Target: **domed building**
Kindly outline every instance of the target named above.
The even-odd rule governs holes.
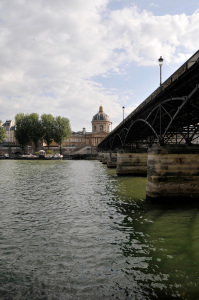
[[[63,146],[84,147],[82,146],[98,146],[99,143],[107,136],[110,131],[111,123],[110,119],[108,115],[104,113],[103,108],[101,105],[99,108],[99,112],[93,116],[91,123],[92,123],[92,132],[87,132],[85,128],[81,131],[76,132],[72,132],[70,138],[67,139],[63,144]]]
[[[95,115],[93,116],[92,123],[92,131],[93,133],[102,132],[109,133],[110,131],[110,126],[111,124],[109,116],[103,112],[103,108],[101,105],[99,108],[99,112]]]

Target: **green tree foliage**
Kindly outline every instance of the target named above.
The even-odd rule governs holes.
[[[35,152],[37,149],[39,140],[41,140],[42,139],[44,134],[43,129],[41,125],[41,120],[39,119],[39,115],[35,113],[33,113],[28,116],[29,118],[29,134],[30,140],[34,143],[35,147]]]
[[[30,141],[30,136],[29,132],[30,132],[29,126],[30,128],[29,116],[22,113],[20,113],[15,116],[15,137],[18,141],[19,143],[22,147],[24,150],[24,148]]]
[[[22,147],[24,150],[24,148],[29,142],[33,142],[35,146],[35,150],[36,150],[38,145],[38,141],[43,137],[43,132],[41,124],[41,122],[39,119],[39,115],[35,113],[30,114],[26,114],[20,113],[16,115],[15,120],[15,136],[19,143]]]
[[[53,138],[56,143],[60,146],[60,155],[61,153],[61,146],[62,142],[70,136],[71,132],[70,124],[68,119],[67,118],[58,116],[59,117],[56,117],[54,121]]]
[[[5,133],[5,131],[1,125],[0,126],[0,142],[1,144],[6,136]],[[0,125],[2,123],[0,119]]]
[[[54,121],[54,117],[50,114],[43,114],[41,117],[41,124],[43,131],[43,138],[46,143],[48,147],[49,150],[49,147],[53,140],[53,135]]]
[[[70,124],[68,119],[64,117],[59,116],[55,118],[49,114],[43,114],[40,119],[38,113],[26,114],[20,113],[15,116],[15,136],[19,143],[23,149],[29,142],[33,142],[35,146],[35,150],[37,150],[39,140],[44,139],[49,147],[53,139],[60,147],[60,154],[61,152],[61,146],[62,142],[70,136],[71,132]]]

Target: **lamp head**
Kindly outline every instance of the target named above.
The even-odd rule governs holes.
[[[158,58],[159,66],[162,66],[163,62],[163,59],[161,55],[159,59]]]

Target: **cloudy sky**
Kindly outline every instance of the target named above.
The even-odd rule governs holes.
[[[159,86],[159,68],[157,60],[161,56],[165,59],[162,71],[163,81],[167,79],[173,72],[198,50],[199,40],[199,0],[90,0],[0,0],[0,119],[4,122],[15,117],[18,112],[29,113],[35,112],[40,115],[44,113],[49,113],[55,116],[63,116],[69,118],[72,130],[77,131],[85,127],[87,131],[91,131],[91,124],[92,116],[98,112],[99,106],[103,105],[105,113],[109,115],[113,124],[113,128],[121,122],[123,117],[122,106],[125,106],[125,117]]]

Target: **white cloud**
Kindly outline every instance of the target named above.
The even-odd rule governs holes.
[[[152,2],[149,4],[151,7],[158,7],[160,6],[156,3]]]
[[[180,15],[174,15],[156,16],[146,10],[141,11],[135,6],[113,11],[107,10],[108,0],[56,0],[36,0],[32,1],[24,0],[17,0],[13,1],[1,0],[0,5],[0,45],[1,49],[0,56],[1,71],[0,76],[0,120],[13,119],[16,113],[21,112],[29,113],[34,112],[65,116],[70,119],[73,130],[78,130],[85,126],[90,131],[92,117],[97,111],[100,104],[104,105],[104,111],[109,114],[114,124],[121,121],[121,103],[127,103],[132,94],[132,88],[128,90],[118,89],[108,89],[95,82],[93,78],[99,75],[110,79],[112,74],[118,74],[118,76],[127,76],[126,67],[131,61],[139,65],[154,65],[160,54],[166,59],[167,63],[184,62],[192,53],[196,51],[199,43],[197,34],[199,15],[198,10],[192,16]]]
[[[177,47],[181,46],[188,50],[191,53],[196,50],[198,46],[199,38],[197,35],[197,25],[199,21],[199,13],[195,12],[192,16],[186,16],[185,14],[177,15],[154,16],[151,12],[143,11],[139,11],[136,6],[111,12],[108,23],[109,32],[113,35],[113,38],[117,43],[121,49],[125,50],[125,55],[123,51],[123,56],[125,60],[133,60],[142,65],[147,65],[154,64],[154,61],[162,52],[167,59],[167,63],[178,61],[179,63],[179,58],[186,58],[181,56],[181,53],[177,53]]]

